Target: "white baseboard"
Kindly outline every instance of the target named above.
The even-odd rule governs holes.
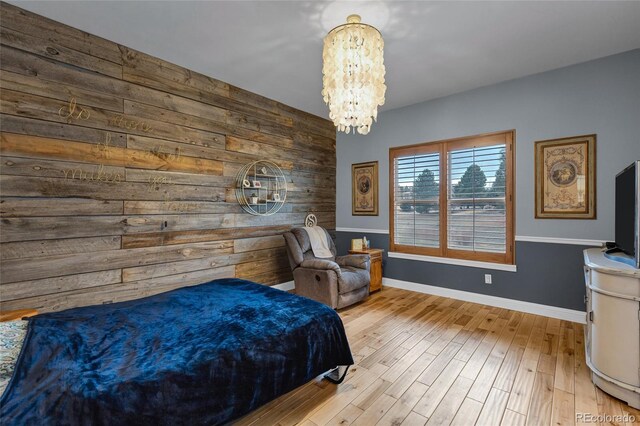
[[[585,312],[563,308],[504,298],[429,285],[405,281],[383,277],[383,283],[385,286],[403,289],[411,291],[445,297],[502,308],[544,316],[584,324],[586,323]],[[289,291],[295,289],[294,281],[288,281],[271,287],[284,291]]]
[[[504,298],[481,294],[416,283],[388,278],[383,278],[383,284],[386,286],[439,296],[497,307],[528,313],[574,322],[584,324],[586,323],[585,312],[563,308]]]
[[[274,285],[271,287],[284,291],[289,291],[295,289],[294,280]]]

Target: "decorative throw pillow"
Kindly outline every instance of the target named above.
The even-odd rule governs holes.
[[[0,322],[0,395],[2,395],[12,376],[27,330],[28,321],[22,320]]]

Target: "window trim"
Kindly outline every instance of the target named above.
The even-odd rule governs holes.
[[[515,219],[514,215],[515,195],[515,129],[434,141],[404,146],[389,148],[389,248],[391,252],[455,259],[513,265],[515,261]],[[506,173],[505,206],[506,212],[505,224],[506,232],[505,239],[506,249],[504,254],[453,249],[447,247],[447,208],[448,164],[447,153],[452,150],[493,145],[499,143],[505,143]],[[394,243],[395,238],[395,159],[402,156],[433,152],[440,152],[439,177],[440,175],[439,189],[440,247],[436,248],[403,245]]]
[[[390,252],[387,254],[391,258],[405,259],[410,260],[433,263],[437,263],[451,265],[468,267],[486,269],[497,270],[509,272],[517,272],[517,268],[515,264],[508,264],[469,260],[448,257],[432,256],[428,256],[398,252]]]

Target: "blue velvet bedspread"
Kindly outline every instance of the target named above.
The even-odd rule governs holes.
[[[220,424],[236,418],[338,365],[352,365],[353,361],[342,323],[335,311],[317,302],[240,279],[224,279],[127,302],[79,308],[35,316],[30,321],[27,336],[11,382],[0,401],[2,425],[55,425]]]

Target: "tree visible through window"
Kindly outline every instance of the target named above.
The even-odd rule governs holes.
[[[418,176],[415,181],[413,186],[417,200],[425,201],[436,200],[438,199],[439,187],[436,181],[434,172],[427,168],[425,168]],[[416,211],[419,213],[427,213],[433,207],[426,203],[416,205]]]
[[[485,191],[485,186],[487,179],[482,169],[476,164],[472,162],[466,169],[458,183],[454,185],[454,196],[460,198],[472,196],[481,196]]]

